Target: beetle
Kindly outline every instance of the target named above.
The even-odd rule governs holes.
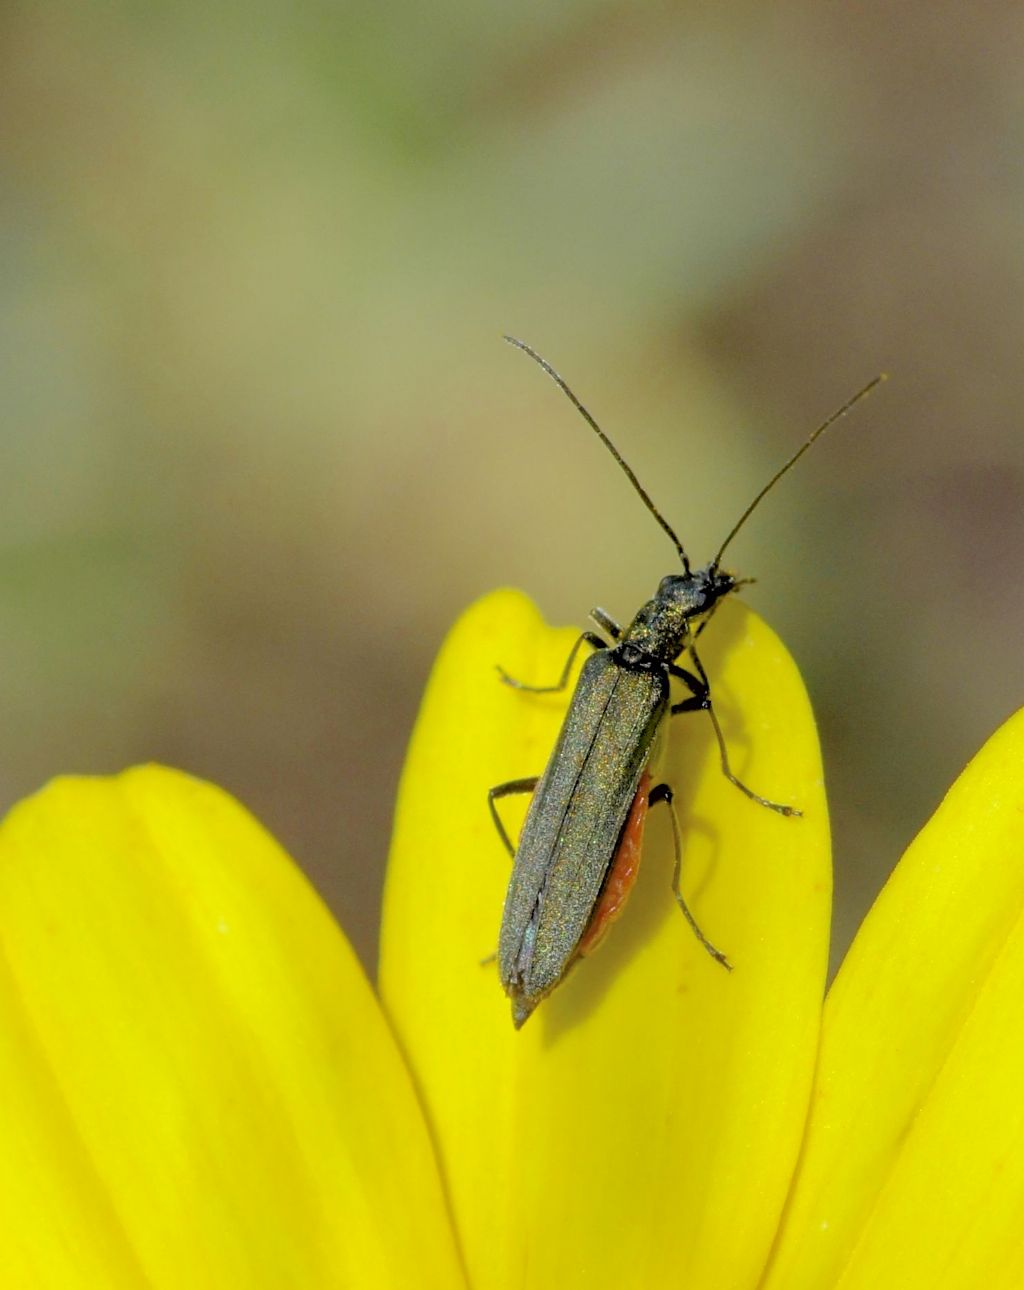
[[[687,906],[680,889],[682,843],[670,786],[652,783],[650,764],[656,734],[666,717],[699,710],[709,714],[725,777],[758,805],[792,818],[801,815],[796,807],[768,800],[744,784],[731,770],[728,752],[696,643],[720,602],[748,582],[720,568],[724,552],[760,501],[830,426],[885,378],[880,374],[824,421],[772,477],[743,512],[709,565],[694,569],[681,542],[605,432],[549,362],[523,341],[507,335],[505,340],[531,357],[562,390],[621,467],[643,502],[675,546],[683,571],[665,576],[625,630],[600,608],[592,610],[591,619],[604,636],[586,630],[574,644],[558,681],[554,685],[530,686],[498,669],[504,683],[531,694],[564,691],[577,655],[585,645],[595,650],[584,663],[550,759],[542,775],[510,781],[490,789],[487,803],[499,834],[514,861],[504,906],[497,955],[501,983],[511,1000],[514,1025],[519,1028],[577,960],[594,949],[622,908],[636,874],[647,810],[662,802],[670,809],[676,851],[672,885],[675,900],[701,944],[717,962],[729,969],[728,958],[707,939]],[[495,804],[502,796],[533,793],[517,846],[513,846]],[[669,685],[674,678],[687,688],[687,697],[672,703]],[[688,667],[676,662],[685,654]]]

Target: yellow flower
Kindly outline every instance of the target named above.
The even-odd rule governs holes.
[[[904,859],[861,931],[822,1012],[830,889],[827,822],[820,764],[808,705],[793,664],[769,631],[737,603],[722,606],[704,651],[737,772],[760,792],[803,808],[802,820],[783,819],[748,802],[721,778],[707,723],[696,716],[672,721],[661,770],[677,790],[686,839],[683,889],[704,930],[736,966],[728,975],[697,944],[670,896],[671,828],[654,812],[638,889],[613,932],[516,1033],[488,954],[494,949],[508,864],[485,809],[488,786],[542,769],[565,699],[519,695],[496,683],[495,662],[527,680],[555,678],[575,633],[548,631],[521,596],[501,592],[474,606],[454,629],[432,678],[405,772],[386,896],[378,1003],[337,927],[273,840],[226,794],[174,772],[146,767],[109,780],[62,779],[13,810],[0,831],[0,1285],[6,1288],[447,1288],[660,1287],[781,1290],[1024,1286],[1024,845],[1024,714],[1010,721],[974,760]]]

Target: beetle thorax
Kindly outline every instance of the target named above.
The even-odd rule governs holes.
[[[641,607],[624,635],[622,645],[631,653],[637,652],[652,663],[663,664],[673,661],[682,651],[695,625],[694,621],[709,611],[720,598],[734,590],[736,583],[734,576],[710,566],[701,569],[666,576],[662,579],[655,596]]]

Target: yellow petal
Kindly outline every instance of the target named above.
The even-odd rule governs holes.
[[[702,713],[674,718],[661,770],[676,792],[685,835],[684,892],[703,929],[736,965],[729,975],[698,945],[671,896],[672,842],[664,807],[652,814],[640,878],[629,906],[598,953],[581,963],[517,1033],[493,965],[480,966],[495,946],[510,864],[488,817],[488,787],[542,770],[566,705],[565,697],[518,694],[499,683],[494,664],[529,682],[555,680],[577,632],[548,630],[522,595],[505,591],[482,600],[456,625],[438,660],[413,739],[402,788],[386,891],[381,964],[381,994],[418,1080],[438,1145],[474,1290],[520,1287],[682,1286],[737,1290],[754,1283],[766,1258],[802,1132],[817,1036],[826,961],[830,887],[827,822],[818,750],[805,695],[792,663],[770,631],[738,604],[724,604],[701,643],[737,772],[762,793],[801,807],[804,819],[785,819],[745,799],[720,773],[709,724]]]
[[[0,1266],[4,1286],[146,1288],[452,1286],[461,1280],[430,1146],[409,1080],[371,991],[341,934],[305,881],[276,844],[245,811],[221,791],[174,772],[146,767],[111,780],[63,779],[14,809],[0,829],[0,1099],[4,1125],[0,1167]]]
[[[796,1290],[813,1287],[996,1290],[1024,1285],[1024,771],[1024,711],[1010,720],[972,761],[898,866],[856,938],[827,1001],[813,1106],[804,1156],[768,1286]]]

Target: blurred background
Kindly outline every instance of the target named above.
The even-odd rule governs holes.
[[[837,840],[837,954],[900,853],[968,758],[1024,697],[1024,442],[1024,14],[1018,4],[904,3],[733,5],[575,0],[553,6],[361,0],[81,5],[47,1],[3,10],[0,52],[2,163],[0,534],[0,803],[3,808],[59,771],[110,771],[144,758],[170,762],[225,785],[258,814],[307,869],[370,964],[399,764],[433,656],[449,624],[469,601],[500,583],[527,588],[553,623],[582,623],[595,603],[626,620],[674,563],[671,548],[558,391],[499,335],[514,331],[547,354],[601,419],[698,560],[708,558],[761,482],[820,420],[881,369],[893,378],[789,477],[731,549],[732,566],[759,579],[748,595],[801,663],[820,721]]]

